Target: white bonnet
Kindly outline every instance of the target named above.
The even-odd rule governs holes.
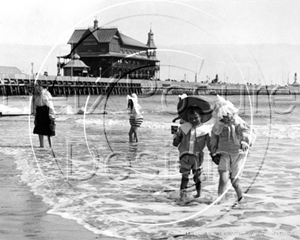
[[[178,95],[179,99],[181,99],[181,100],[189,96],[186,95],[188,94],[183,93],[182,95]]]
[[[131,99],[133,103],[133,106],[137,111],[142,108],[140,106],[138,103],[138,98],[136,94],[134,93],[132,93],[130,97],[130,95],[127,95],[127,103],[129,99]]]
[[[238,113],[239,110],[236,108],[234,106],[230,101],[226,100],[222,97],[218,95],[217,96],[217,100],[215,104],[216,106],[215,110],[217,115],[219,119],[222,119],[224,115],[225,116],[230,115],[228,116],[233,116]]]
[[[134,93],[130,94],[132,95],[127,95],[127,102],[130,98],[134,103],[136,103],[138,102],[138,98],[136,94]]]

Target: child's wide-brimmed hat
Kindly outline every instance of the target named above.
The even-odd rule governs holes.
[[[180,100],[177,105],[177,110],[179,115],[183,120],[188,121],[188,117],[187,110],[189,107],[194,107],[192,106],[198,107],[201,111],[202,119],[201,117],[201,122],[203,123],[208,121],[211,119],[213,110],[210,103],[198,97],[193,97],[189,96],[185,98]]]

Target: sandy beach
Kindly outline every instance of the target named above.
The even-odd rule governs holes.
[[[1,186],[0,209],[0,240],[11,240],[32,239],[45,240],[53,239],[57,240],[61,239],[68,240],[80,239],[91,240],[95,239],[108,240],[118,239],[95,234],[76,223],[75,221],[64,219],[58,216],[47,214],[50,206],[43,202],[41,197],[34,195],[30,190],[29,186],[22,182],[19,176],[20,171],[16,167],[15,160],[11,155],[7,155],[0,153],[0,178]],[[10,149],[14,150],[23,148],[30,152],[31,145],[29,141],[28,122],[28,117],[3,117],[0,119],[1,133],[1,138],[0,151],[4,149]]]

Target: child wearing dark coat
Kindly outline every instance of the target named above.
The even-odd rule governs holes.
[[[184,204],[187,200],[187,190],[189,179],[189,175],[192,170],[193,178],[195,183],[196,191],[196,195],[194,195],[194,199],[200,197],[201,193],[201,181],[200,179],[204,153],[203,152],[206,145],[210,150],[210,135],[211,129],[210,125],[203,124],[211,118],[211,114],[204,114],[203,109],[196,105],[192,105],[187,107],[185,111],[186,113],[186,122],[181,125],[178,130],[173,136],[173,146],[177,146],[179,150],[180,168],[180,172],[182,175],[180,189],[180,194],[179,203]]]

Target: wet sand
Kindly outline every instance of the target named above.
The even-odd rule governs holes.
[[[0,184],[1,188],[0,203],[0,239],[4,240],[35,239],[40,240],[53,239],[57,240],[61,239],[66,240],[82,239],[87,240],[99,239],[104,240],[113,240],[118,238],[113,238],[94,234],[72,220],[67,220],[55,215],[47,214],[49,206],[42,201],[41,197],[34,195],[30,190],[29,186],[22,182],[19,175],[20,171],[16,167],[15,161],[11,155],[5,155],[1,152],[1,148],[25,148],[30,151],[29,135],[28,128],[28,117],[2,117],[0,120],[1,134],[0,153]]]

